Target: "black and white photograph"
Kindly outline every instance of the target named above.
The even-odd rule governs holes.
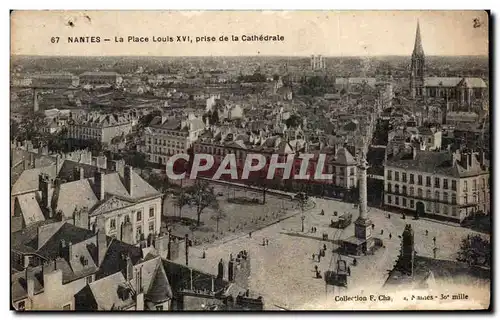
[[[10,15],[10,306],[15,312],[42,311],[303,311],[488,310],[491,306],[492,158],[490,104],[490,12],[478,10],[364,11],[229,11],[95,11],[13,10]]]

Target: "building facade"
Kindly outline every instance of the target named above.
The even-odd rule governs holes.
[[[185,120],[177,119],[169,119],[165,116],[159,116],[153,119],[146,129],[144,136],[144,144],[140,151],[146,155],[146,160],[150,162],[165,165],[169,157],[175,154],[187,153],[191,148],[193,143],[197,140],[199,135],[204,131],[205,126],[202,120],[191,114]]]
[[[420,216],[437,216],[450,220],[461,222],[473,212],[480,211],[490,214],[490,178],[488,165],[483,153],[468,152],[470,153],[431,152],[412,149],[407,153],[403,151],[391,156],[386,160],[384,172],[385,183],[384,192],[384,204],[389,207],[393,207],[414,212]]]
[[[85,117],[76,119],[70,119],[67,126],[68,130],[67,134],[68,138],[80,140],[95,140],[106,144],[110,144],[113,138],[126,135],[132,132],[132,120],[121,115],[111,114],[90,114]]]
[[[114,86],[119,85],[124,81],[121,75],[115,72],[85,72],[79,76],[80,81],[80,85],[83,86],[89,85],[92,86]]]

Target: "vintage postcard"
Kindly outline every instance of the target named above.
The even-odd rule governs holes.
[[[491,164],[489,50],[489,13],[485,11],[15,11],[11,12],[10,118],[11,244],[11,306],[16,311],[58,310],[77,311],[130,310],[134,311],[407,310],[489,310],[491,301]]]

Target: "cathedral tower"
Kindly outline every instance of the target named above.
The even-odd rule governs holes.
[[[416,36],[415,41],[414,47],[411,59],[411,64],[410,87],[411,93],[413,98],[420,97],[424,96],[424,75],[425,57],[422,45],[421,39],[419,22],[417,22]]]

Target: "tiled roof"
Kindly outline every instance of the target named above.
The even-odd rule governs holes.
[[[345,148],[339,148],[337,152],[336,152],[334,164],[335,163],[346,165],[355,165],[356,163],[355,159],[354,158],[349,151]]]
[[[107,237],[108,241],[110,241],[104,258],[100,266],[98,273],[98,277],[105,277],[120,271],[122,267],[120,263],[122,259],[122,254],[127,254],[130,258],[133,265],[137,264],[142,258],[142,250],[138,247]]]
[[[89,209],[93,207],[97,202],[98,200],[94,192],[90,183],[89,179],[83,179],[61,184],[56,201],[56,210],[61,210],[66,218],[72,218],[75,209],[80,209],[85,207]],[[57,191],[53,193],[56,195]]]
[[[154,303],[161,303],[166,301],[172,298],[173,294],[167,277],[161,261],[158,261],[158,263],[148,289],[145,296],[146,300],[150,301]]]
[[[90,76],[95,77],[103,76],[107,77],[114,76],[118,76],[120,75],[116,72],[109,71],[97,72],[87,71],[89,72],[85,72],[81,74],[80,73],[80,77]]]
[[[90,230],[77,227],[69,223],[64,223],[61,227],[55,234],[51,236],[49,240],[37,251],[37,253],[48,259],[56,259],[59,255],[59,251],[61,240],[63,240],[68,243],[69,242],[76,244],[86,240],[95,236],[95,234]]]
[[[11,191],[11,195],[16,195],[16,194],[28,192],[38,190],[39,184],[39,175],[42,173],[47,174],[53,180],[56,176],[58,171],[55,165],[51,165],[46,167],[36,168],[23,171],[19,178],[13,186]]]
[[[409,154],[402,152],[394,157],[386,160],[386,166],[398,167],[399,168],[423,172],[439,174],[455,177],[459,177],[459,173],[456,162],[454,164],[452,154],[446,151],[441,152],[425,151],[418,151],[416,155],[415,159]]]
[[[92,293],[94,299],[97,304],[99,310],[116,310],[130,307],[135,304],[135,300],[133,294],[123,294],[125,290],[131,290],[130,286],[121,272],[117,272],[89,284],[89,287]]]
[[[30,193],[28,194],[18,195],[17,199],[25,224],[27,225],[46,220],[35,197],[36,193]]]
[[[424,86],[427,87],[455,87],[459,84],[462,79],[461,77],[428,77],[424,78]]]
[[[463,85],[468,88],[487,88],[487,86],[484,80],[480,78],[472,78],[466,77],[468,78],[463,78],[462,83],[461,81],[460,85]]]

